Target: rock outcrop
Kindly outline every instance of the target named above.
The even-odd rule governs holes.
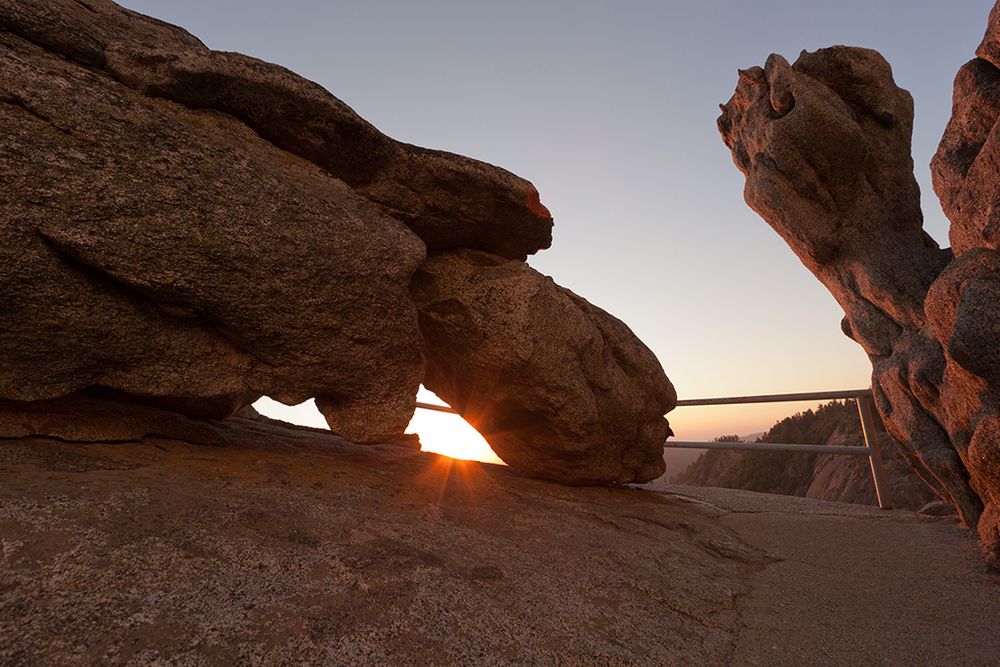
[[[910,95],[895,85],[888,64],[874,51],[838,46],[803,55],[792,65],[772,54],[765,67],[743,71],[734,96],[724,107],[718,126],[746,180],[745,200],[785,239],[805,265],[824,283],[845,310],[844,332],[862,345],[873,363],[873,385],[877,405],[888,429],[917,473],[971,525],[977,525],[989,560],[1000,564],[1000,443],[994,432],[1000,407],[997,351],[1000,335],[995,316],[1000,310],[1000,259],[996,253],[994,207],[998,189],[996,122],[1000,105],[1000,75],[995,58],[1000,19],[996,8],[977,58],[962,68],[956,80],[954,114],[932,165],[935,187],[951,223],[952,250],[941,250],[924,232],[909,146],[913,113]]]
[[[573,484],[643,482],[660,476],[664,470],[662,445],[670,430],[664,415],[676,405],[676,394],[656,358],[622,322],[518,261],[513,261],[479,251],[433,252],[413,280],[413,291],[427,348],[427,368],[424,384],[458,411],[483,435],[497,454],[514,469],[536,476]]]
[[[290,404],[315,397],[334,431],[360,442],[397,438],[409,421],[422,371],[421,340],[407,286],[430,246],[473,245],[519,257],[549,244],[551,220],[530,184],[500,169],[457,156],[410,147],[385,137],[325,90],[281,68],[240,55],[212,52],[184,31],[98,0],[90,2],[0,2],[0,109],[6,131],[0,145],[0,171],[5,179],[0,267],[0,308],[6,323],[0,338],[0,397],[34,401],[92,388],[201,416],[225,417],[263,393]]]
[[[231,117],[142,96],[104,74],[65,59],[9,32],[0,36],[0,111],[6,131],[0,142],[0,169],[5,183],[0,251],[0,310],[5,316],[0,338],[0,398],[38,401],[97,386],[157,401],[220,405],[220,418],[239,408],[238,397],[270,396],[289,403],[326,396],[331,428],[354,441],[377,441],[401,433],[409,419],[422,373],[421,340],[407,285],[425,255],[424,244],[409,229],[315,165],[280,150]]]
[[[523,259],[551,243],[552,218],[530,183],[492,165],[395,141],[384,135],[321,87],[284,69],[240,54],[215,52],[181,29],[121,8],[108,0],[0,0],[0,179],[0,309],[5,325],[0,334],[0,400],[33,402],[71,395],[138,403],[201,418],[226,418],[263,394],[292,405],[313,397],[333,431],[357,443],[399,439],[410,419],[424,371],[424,345],[409,284],[428,253],[468,249],[490,253],[531,276]],[[532,447],[503,447],[516,469],[579,482],[625,481],[658,473],[648,466],[655,439],[663,440],[671,399],[649,393],[652,385],[670,386],[656,361],[622,324],[579,300],[577,320],[593,322],[585,336],[611,336],[608,346],[627,356],[640,349],[649,381],[628,370],[603,390],[615,396],[599,409],[588,404],[574,413],[592,420],[578,428],[568,419],[549,423],[550,446],[534,435]],[[583,375],[589,380],[567,388],[549,363],[532,367],[524,383],[555,383],[523,398],[517,409],[528,415],[552,410],[545,398],[585,389],[584,402],[594,399],[587,383],[604,382],[591,368],[600,358],[562,355],[566,376]],[[489,414],[510,416],[504,399],[481,387],[474,390]],[[578,343],[566,329],[538,333],[539,348]],[[497,339],[485,353],[500,368],[516,354]],[[566,443],[585,432],[591,437],[575,448],[582,461],[575,461]],[[476,303],[471,308],[495,308],[500,319],[509,304]],[[562,310],[573,298],[563,295],[544,306]],[[554,318],[531,304],[531,316]],[[453,352],[431,349],[436,359]]]
[[[110,0],[0,0],[0,27],[82,65],[96,68],[143,96],[174,101],[189,108],[219,111],[235,118],[276,147],[311,162],[410,226],[431,249],[469,247],[521,259],[551,244],[552,218],[531,184],[502,169],[458,155],[416,147],[390,139],[320,86],[279,66],[237,53],[213,51],[182,29],[119,7]]]
[[[949,234],[951,244],[956,257],[980,248],[996,250],[1000,247],[1000,208],[996,204],[1000,189],[1000,182],[996,177],[997,162],[1000,158],[1000,139],[995,136],[996,121],[1000,118],[1000,49],[1000,10],[993,8],[986,35],[976,51],[976,57],[961,67],[955,78],[952,115],[931,165],[934,188],[951,223]]]
[[[0,440],[20,440],[38,437],[73,443],[88,443],[93,442],[116,443],[137,442],[147,437],[164,437],[199,445],[216,446],[224,443],[217,429],[201,420],[191,419],[175,411],[79,395],[74,395],[55,399],[27,402],[0,400]]]

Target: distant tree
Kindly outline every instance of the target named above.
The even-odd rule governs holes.
[[[803,495],[811,482],[817,454],[793,454],[786,452],[748,452],[726,470],[720,482],[721,486],[773,493],[793,495]],[[842,401],[833,400],[814,409],[808,409],[778,421],[759,441],[769,443],[824,444],[838,427],[848,432],[861,431],[854,400]]]
[[[761,451],[744,452],[710,450],[705,453],[676,478],[679,483],[706,484],[757,491],[795,495],[803,495],[811,482],[817,458],[815,454]],[[861,432],[854,400],[830,402],[795,414],[780,420],[766,433],[755,441],[767,443],[825,444],[836,429],[846,433]],[[714,442],[739,442],[739,436],[727,435],[716,438]]]
[[[679,484],[728,487],[770,493],[805,496],[816,479],[818,454],[777,451],[739,451],[714,449],[706,451],[670,481]],[[760,443],[776,443],[829,444],[835,432],[839,437],[837,444],[862,444],[863,440],[856,401],[848,400],[830,402],[780,420],[764,435],[755,440]],[[882,453],[897,505],[902,508],[917,509],[933,498],[933,494],[920,481],[896,452],[891,439],[884,431],[880,418],[875,413],[876,427],[881,434]],[[843,475],[836,480],[826,477],[827,491],[834,497],[840,492],[850,492],[852,498],[857,498],[856,476],[868,477],[867,460],[862,457],[841,457]],[[738,439],[734,436],[721,436],[715,442],[731,442]]]

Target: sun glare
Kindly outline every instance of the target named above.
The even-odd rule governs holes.
[[[502,460],[497,457],[488,444],[476,430],[458,415],[418,409],[410,423],[407,432],[419,434],[423,450],[440,454],[455,458],[502,464]],[[444,404],[435,394],[421,387],[418,397],[418,401],[440,404]]]
[[[503,464],[479,433],[458,415],[417,409],[406,431],[419,434],[423,451],[433,452],[454,458]],[[325,428],[327,424],[312,400],[293,406],[286,406],[264,396],[253,405],[261,414],[292,423],[308,426]],[[444,404],[435,394],[421,387],[417,397],[420,402]]]

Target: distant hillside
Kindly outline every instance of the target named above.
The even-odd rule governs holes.
[[[867,457],[859,456],[805,454],[785,452],[757,452],[708,450],[669,482],[680,484],[722,487],[862,504],[877,504]],[[762,442],[863,446],[863,438],[855,401],[843,401],[834,401],[780,420],[757,441]],[[894,442],[884,430],[876,414],[878,436],[889,486],[896,508],[917,509],[936,498],[899,455]],[[723,436],[720,440],[737,440],[736,436]]]

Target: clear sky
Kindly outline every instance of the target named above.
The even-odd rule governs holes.
[[[742,201],[743,180],[715,129],[718,106],[733,93],[737,69],[761,64],[772,51],[793,60],[799,52],[842,43],[878,49],[892,64],[896,81],[915,97],[914,157],[928,232],[947,246],[947,223],[932,192],[928,164],[950,114],[951,84],[958,67],[974,55],[992,5],[990,0],[839,0],[535,1],[224,0],[126,0],[121,4],[187,28],[213,49],[238,51],[283,65],[323,85],[384,132],[400,140],[468,155],[506,168],[532,181],[556,219],[553,248],[529,259],[532,266],[626,321],[657,355],[682,398],[865,387],[871,370],[862,349],[839,333],[840,308],[780,240]],[[680,409],[669,416],[681,440],[764,431],[777,419],[806,406],[785,404],[755,407]],[[452,416],[416,425],[428,442]],[[318,419],[302,409],[293,419]]]

